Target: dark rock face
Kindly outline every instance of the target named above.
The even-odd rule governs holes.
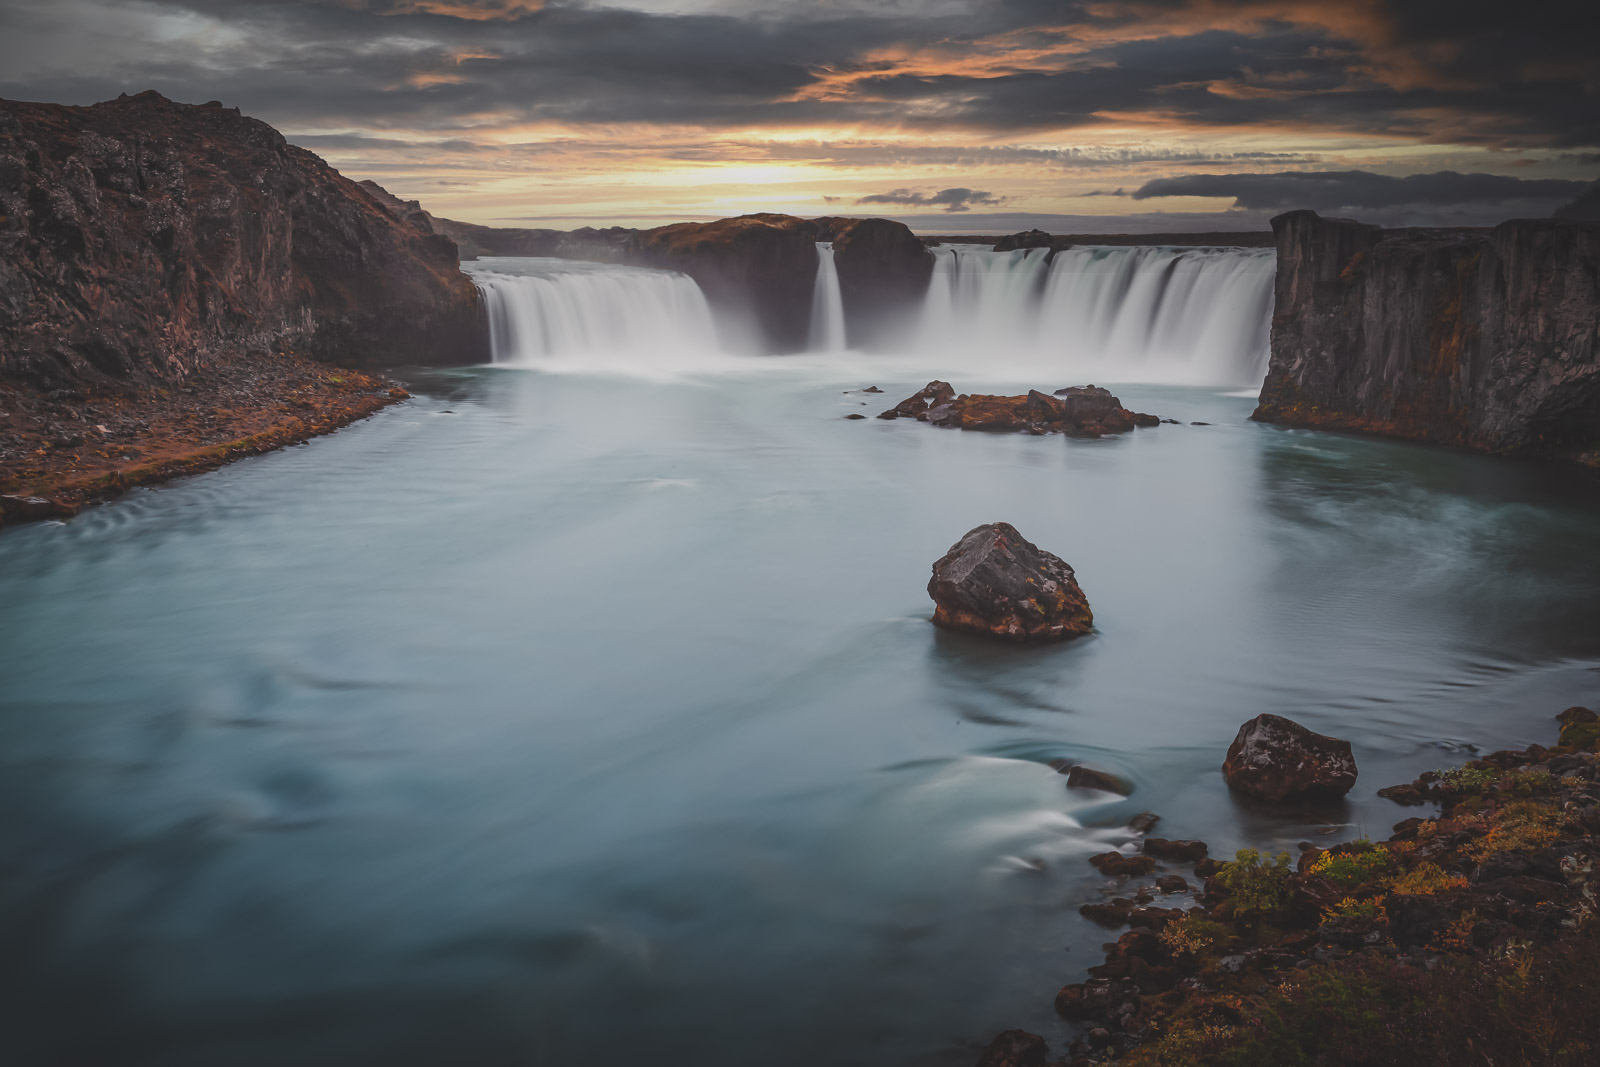
[[[1131,786],[1113,774],[1083,765],[1076,765],[1065,770],[1068,788],[1090,789],[1124,796],[1130,795],[1133,791]]]
[[[382,362],[476,362],[488,357],[487,326],[476,289],[461,272],[452,241],[389,213],[371,195],[264,124],[217,105],[183,106],[150,91],[85,108],[0,101],[0,373],[39,385],[167,381],[228,361],[285,349],[347,365]]]
[[[1072,566],[1028,541],[1009,523],[992,523],[972,529],[935,563],[927,591],[936,604],[934,623],[1017,641],[1058,640],[1082,635],[1092,629],[1093,617],[1088,603],[1076,581]]]
[[[1330,799],[1344,796],[1356,782],[1357,770],[1349,742],[1316,733],[1290,719],[1263,713],[1242,726],[1228,751],[1222,770],[1230,788],[1255,798],[1277,803],[1288,799]]]
[[[1600,447],[1600,224],[1529,219],[1504,223],[1490,231],[1388,230],[1297,210],[1274,219],[1278,250],[1271,362],[1256,420],[1365,431],[1499,452],[1582,456]]]
[[[994,1039],[978,1062],[976,1067],[1045,1067],[1048,1051],[1046,1043],[1042,1037],[1022,1030],[1003,1031]]]
[[[811,303],[817,268],[816,228],[806,220],[779,214],[755,214],[703,223],[682,223],[645,231],[630,239],[625,258],[641,265],[678,271],[693,278],[723,318],[749,316],[773,351],[792,351],[804,349],[809,331]]]
[[[875,347],[903,331],[912,316],[920,310],[932,275],[934,257],[906,225],[873,217],[834,227],[831,237],[849,343],[856,347]],[[818,240],[830,239],[819,234]]]
[[[1115,876],[1137,876],[1147,874],[1154,870],[1156,861],[1152,857],[1143,855],[1126,855],[1114,851],[1091,856],[1089,862],[1103,874]]]

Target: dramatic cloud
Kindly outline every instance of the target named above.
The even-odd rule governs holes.
[[[1453,206],[1484,203],[1549,203],[1553,206],[1572,199],[1586,188],[1585,182],[1550,179],[1524,179],[1484,173],[1464,174],[1446,171],[1397,177],[1361,171],[1311,172],[1200,174],[1150,180],[1132,194],[1134,200],[1168,197],[1232,197],[1236,208],[1258,210],[1367,208],[1380,209],[1416,206]]]
[[[972,205],[997,205],[1002,203],[1004,198],[996,198],[990,192],[957,187],[945,189],[933,194],[923,194],[904,188],[892,190],[888,193],[868,195],[857,200],[856,204],[885,204],[938,207],[947,212],[967,212]]]
[[[986,189],[993,199],[1057,215],[1120,206],[1091,193],[1183,176],[1305,167],[1397,177],[1445,169],[1517,174],[1533,181],[1591,179],[1600,148],[1600,63],[1576,0],[1555,0],[1515,10],[1437,0],[845,0],[810,5],[774,0],[187,0],[7,0],[0,4],[0,96],[84,104],[149,87],[181,100],[221,99],[270,122],[355,175],[393,183],[444,211],[482,220],[551,205],[585,218],[797,209],[825,197],[949,212],[955,203],[866,199],[884,190]],[[1236,193],[1217,194],[1256,204],[1255,187]]]

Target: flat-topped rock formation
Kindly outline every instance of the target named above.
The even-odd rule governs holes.
[[[1555,219],[1505,222],[1491,230],[1389,230],[1297,210],[1274,219],[1278,248],[1271,363],[1254,418],[1289,425],[1356,430],[1504,453],[1559,455],[1600,460],[1600,224]]]

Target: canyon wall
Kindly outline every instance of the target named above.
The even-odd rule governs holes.
[[[1388,230],[1298,210],[1273,219],[1278,254],[1270,365],[1254,419],[1290,425],[1357,430],[1505,453],[1563,455],[1596,461],[1600,447],[1600,225],[1566,220],[1517,220],[1487,230]]]
[[[0,375],[37,385],[171,382],[230,362],[266,358],[284,350],[347,366],[416,362],[474,363],[487,358],[487,332],[477,291],[461,271],[451,240],[389,213],[365,191],[311,153],[290,145],[272,127],[217,104],[183,105],[148,92],[87,107],[0,101]]]

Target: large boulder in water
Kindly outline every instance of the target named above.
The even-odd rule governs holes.
[[[1090,632],[1094,618],[1071,566],[1058,557],[1037,547],[1006,522],[982,525],[970,531],[933,565],[928,592],[936,604],[934,623],[1017,641],[1061,640]]]
[[[1272,802],[1299,799],[1332,799],[1345,796],[1357,779],[1357,769],[1349,742],[1315,732],[1285,717],[1263,713],[1242,726],[1228,751],[1222,770],[1229,787],[1245,795]]]

